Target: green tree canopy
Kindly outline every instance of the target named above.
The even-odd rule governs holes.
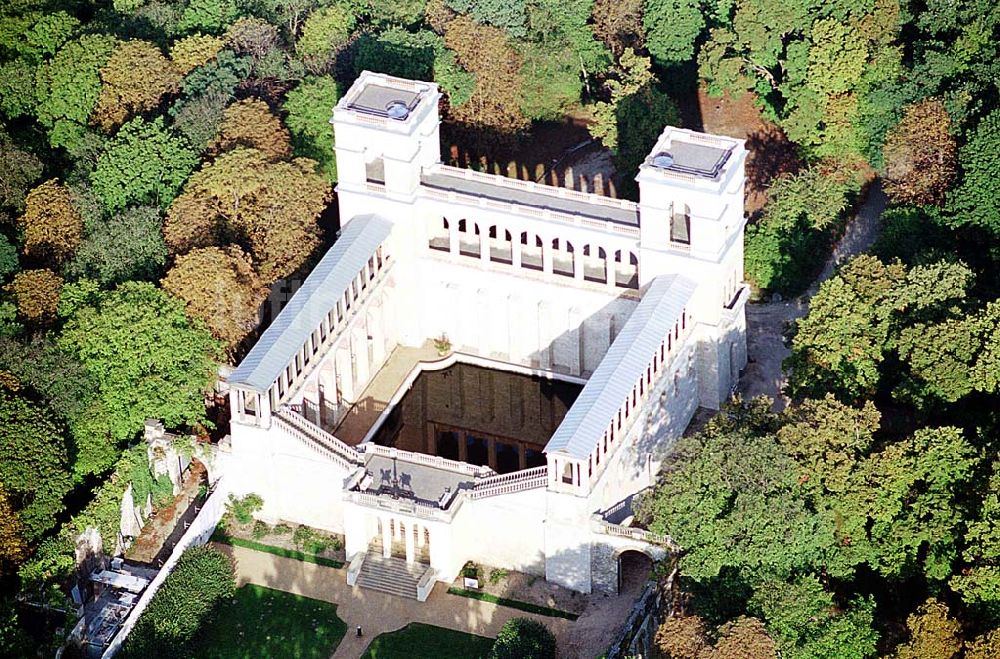
[[[125,208],[89,228],[72,262],[67,265],[67,274],[76,278],[89,278],[107,286],[133,280],[156,280],[164,269],[167,258],[167,251],[162,235],[162,218],[158,208],[147,206]]]
[[[199,162],[199,157],[183,138],[165,126],[162,116],[150,122],[137,118],[124,125],[99,158],[90,179],[93,187],[108,212],[115,212],[134,204],[157,204],[164,208],[168,206]]]
[[[205,419],[204,397],[214,381],[215,367],[218,346],[201,323],[192,323],[185,314],[183,304],[149,283],[127,282],[113,291],[99,294],[97,305],[77,308],[69,315],[58,344],[78,359],[93,379],[107,414],[110,427],[115,438],[126,439],[138,432],[147,418],[161,418],[169,426],[199,423]]]
[[[7,380],[0,384],[0,480],[23,525],[25,538],[31,541],[36,540],[55,525],[57,516],[64,510],[63,498],[71,488],[68,451],[64,428],[57,423],[55,416],[47,406],[34,400],[15,383],[13,389]]]
[[[330,182],[335,182],[337,178],[333,128],[329,121],[330,115],[340,96],[338,85],[331,76],[307,76],[297,87],[288,93],[284,106],[288,114],[285,122],[292,136],[292,143],[295,156],[312,159],[318,163],[320,170]]]

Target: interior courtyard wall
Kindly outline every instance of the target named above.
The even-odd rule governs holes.
[[[589,375],[606,353],[611,342],[638,303],[639,298],[508,274],[429,258],[420,260],[413,285],[423,292],[423,302],[419,310],[419,341],[446,335],[454,348],[494,359],[575,376]]]

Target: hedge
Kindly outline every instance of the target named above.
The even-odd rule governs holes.
[[[287,558],[315,564],[327,567],[339,569],[343,567],[343,563],[339,560],[314,555],[299,551],[277,547],[250,540],[229,536],[218,530],[212,535],[211,540],[218,543],[245,548]]]
[[[487,593],[474,591],[456,587],[450,587],[447,592],[451,594],[492,603],[527,612],[550,617],[562,618],[573,621],[578,619],[579,615],[564,611],[543,606],[496,596]]]
[[[232,597],[236,589],[234,568],[230,559],[215,547],[203,546],[187,549],[140,617],[129,635],[119,656],[123,659],[143,658],[176,659],[192,656],[192,642],[197,632],[209,619],[217,607]]]

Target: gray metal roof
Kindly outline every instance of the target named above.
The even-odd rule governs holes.
[[[265,331],[250,352],[228,379],[229,383],[246,386],[262,393],[266,392],[302,347],[311,333],[319,327],[323,319],[339,300],[379,245],[390,235],[392,224],[386,219],[373,215],[356,216],[345,225],[340,236],[315,267],[295,294]]]
[[[639,226],[638,210],[589,203],[577,199],[567,198],[557,196],[559,188],[553,187],[550,194],[529,190],[500,186],[434,171],[421,173],[421,183],[429,187],[472,195],[497,201],[528,206],[555,211],[634,226]]]
[[[646,160],[655,167],[713,179],[717,177],[732,153],[734,147],[722,148],[700,144],[696,144],[678,139],[673,139],[668,151],[661,151],[653,154]],[[667,156],[668,165],[661,164],[657,159],[663,156]]]
[[[353,110],[384,117],[390,116],[387,111],[390,104],[397,102],[402,104],[408,111],[412,111],[419,102],[421,95],[419,91],[405,89],[372,83],[363,86],[348,103],[347,107]]]
[[[657,276],[651,283],[637,306],[545,448],[546,453],[560,452],[578,459],[586,459],[596,447],[617,411],[623,404],[651,361],[661,342],[680,317],[696,288],[693,282],[679,275]]]

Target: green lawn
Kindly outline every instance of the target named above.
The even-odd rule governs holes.
[[[346,632],[346,624],[336,615],[336,605],[254,585],[245,585],[237,590],[235,597],[213,614],[208,625],[199,630],[196,657],[210,659],[269,659],[273,657],[294,657],[298,659],[327,658],[331,656]]]
[[[486,657],[493,644],[493,639],[419,623],[411,623],[402,629],[394,632],[383,634],[375,638],[360,659],[481,659]]]

